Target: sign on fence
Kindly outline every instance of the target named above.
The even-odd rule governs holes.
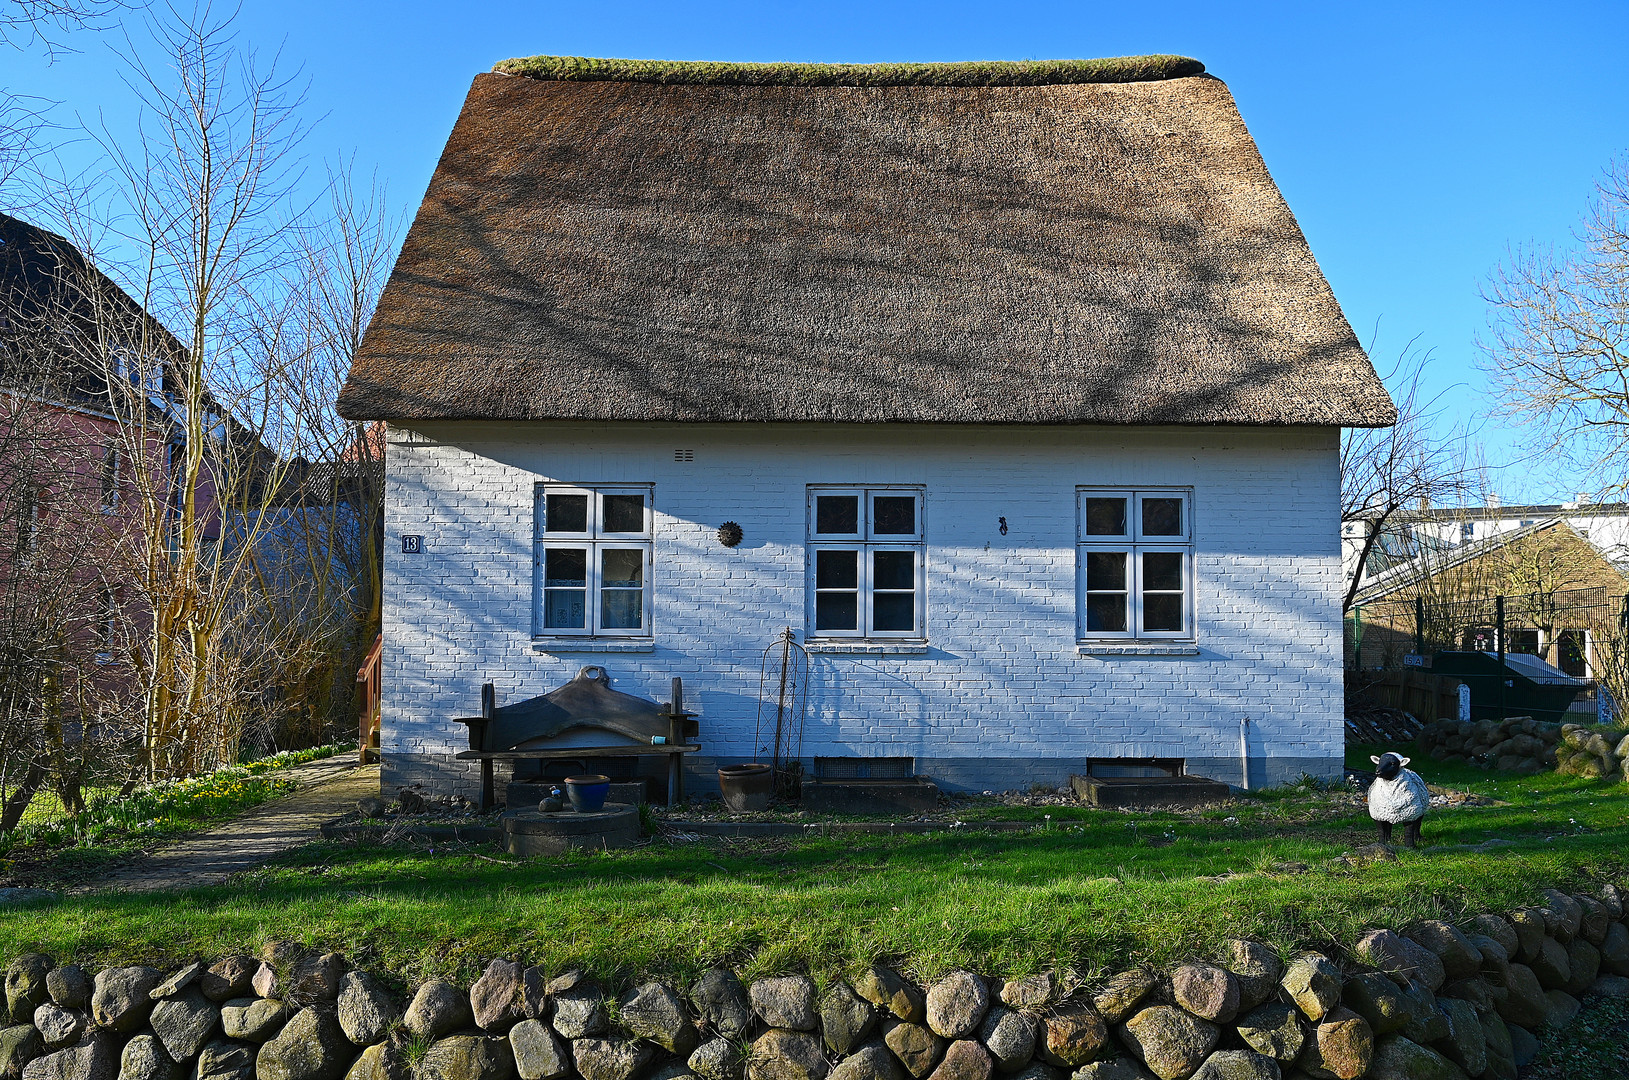
[[[1458,699],[1458,717],[1460,721],[1469,721],[1471,717],[1471,693],[1470,688],[1467,684],[1461,683],[1457,687]]]

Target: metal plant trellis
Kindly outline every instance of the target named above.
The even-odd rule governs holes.
[[[768,754],[778,788],[785,795],[799,783],[808,693],[809,659],[806,648],[796,641],[794,633],[789,626],[763,651],[754,742],[760,754]],[[770,699],[767,691],[773,673],[775,680],[772,732],[769,725]],[[766,742],[766,734],[772,734],[772,739]]]

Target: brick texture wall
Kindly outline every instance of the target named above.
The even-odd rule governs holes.
[[[619,690],[665,701],[671,676],[684,677],[689,707],[699,711],[707,762],[753,759],[761,656],[783,628],[805,629],[806,485],[921,485],[925,490],[928,651],[919,655],[818,655],[813,658],[803,755],[910,755],[931,763],[948,787],[1013,787],[1026,776],[1047,781],[1087,756],[1183,755],[1194,771],[1240,782],[1240,719],[1250,718],[1251,784],[1339,773],[1342,752],[1337,433],[1327,429],[1169,429],[423,423],[418,430],[393,429],[387,467],[383,735],[387,780],[434,777],[468,791],[474,780],[445,757],[466,744],[452,717],[475,713],[482,681],[496,682],[500,704],[548,691],[588,664],[604,665]],[[1198,655],[1080,655],[1076,638],[1075,491],[1078,485],[1192,487]],[[644,651],[554,651],[533,639],[533,490],[539,481],[654,484],[653,643]],[[741,523],[746,541],[730,550],[714,538],[725,519]],[[404,534],[424,536],[422,554],[401,554]]]

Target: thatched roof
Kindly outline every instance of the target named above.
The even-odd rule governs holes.
[[[343,414],[358,419],[439,419],[1389,425],[1396,413],[1266,170],[1224,84],[1207,76],[1163,77],[1178,68],[1128,64],[1124,82],[1081,82],[1064,71],[1044,85],[939,85],[917,72],[904,85],[785,85],[736,79],[640,81],[636,74],[542,78],[493,73],[476,77],[339,401]]]

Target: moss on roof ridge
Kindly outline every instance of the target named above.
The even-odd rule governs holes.
[[[607,81],[673,84],[833,86],[961,86],[976,87],[1157,81],[1201,74],[1206,70],[1200,61],[1173,54],[1078,60],[849,64],[807,63],[753,63],[640,60],[552,56],[538,56],[508,59],[493,66],[496,72],[550,81]]]

